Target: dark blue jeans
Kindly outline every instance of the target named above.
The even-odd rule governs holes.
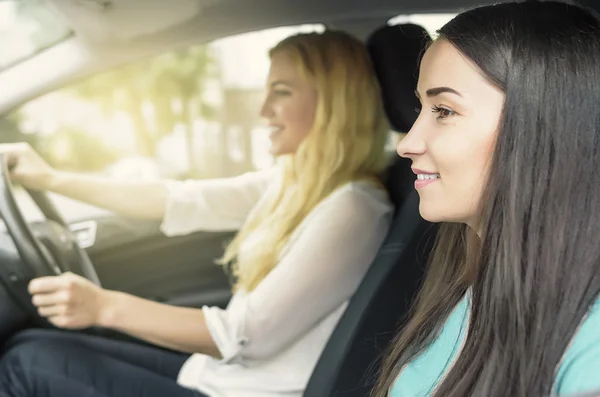
[[[129,342],[113,340],[96,336],[51,330],[28,330],[17,335],[8,343],[4,354],[0,359],[0,397],[208,397],[200,393],[180,386],[176,382],[177,375],[188,355],[173,352],[154,347]]]

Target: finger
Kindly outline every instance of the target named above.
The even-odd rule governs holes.
[[[15,152],[4,152],[3,155],[4,164],[5,164],[9,171],[9,172],[13,173],[18,165],[19,161],[19,154]]]
[[[47,306],[61,304],[68,304],[70,300],[70,294],[66,291],[58,291],[58,292],[42,294],[37,294],[32,297],[32,303],[37,307]]]
[[[65,286],[65,281],[59,276],[49,276],[45,277],[41,277],[33,280],[29,283],[28,290],[31,295],[40,294],[51,293],[57,291]]]
[[[48,321],[54,325],[59,328],[77,330],[84,329],[89,327],[89,325],[80,322],[76,317],[65,315],[56,315],[58,316],[48,317]]]
[[[22,153],[24,153],[27,149],[28,145],[25,143],[9,143],[7,144],[1,144],[0,147],[0,153],[11,156],[17,156]]]
[[[25,150],[27,146],[27,144],[23,142],[19,142],[15,143],[8,143],[0,144],[0,153],[12,153],[21,152]]]
[[[64,316],[68,313],[68,307],[67,305],[59,304],[60,305],[55,305],[39,307],[38,310],[39,315],[43,317]]]
[[[68,324],[68,320],[65,316],[55,315],[57,316],[52,316],[47,318],[48,321],[55,326],[59,328],[66,328]]]

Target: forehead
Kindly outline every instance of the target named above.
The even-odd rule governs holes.
[[[274,54],[271,58],[271,64],[269,72],[269,81],[279,81],[277,80],[292,81],[297,80],[299,77],[298,69],[295,64],[291,56],[284,52],[279,52]]]
[[[464,96],[476,95],[482,90],[486,91],[495,87],[487,80],[483,76],[478,68],[452,45],[449,41],[442,39],[438,39],[429,47],[424,55],[421,63],[418,86],[418,90],[421,94],[430,88],[441,87],[450,87],[458,91]]]

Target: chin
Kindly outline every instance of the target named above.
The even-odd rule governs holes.
[[[422,218],[427,221],[433,223],[457,223],[466,224],[470,226],[472,225],[470,213],[468,213],[457,211],[457,208],[449,208],[446,206],[436,206],[424,203],[421,199],[419,207],[419,212]]]
[[[274,142],[272,142],[270,147],[269,150],[269,154],[273,156],[277,156],[281,154],[281,146]]]
[[[295,151],[288,148],[276,145],[272,145],[270,149],[269,148],[269,153],[273,156],[279,156],[293,154]]]
[[[419,207],[419,212],[422,218],[427,221],[434,223],[445,221],[445,220],[442,214],[430,205],[426,205],[421,201]]]
[[[278,157],[288,154],[289,154],[288,152],[279,150],[270,150],[269,152],[271,156]]]

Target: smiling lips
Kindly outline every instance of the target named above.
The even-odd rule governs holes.
[[[269,128],[270,134],[269,133],[271,139],[272,138],[280,133],[283,129],[283,127],[281,126],[273,125],[269,125],[268,130]]]
[[[413,170],[417,177],[417,179],[415,182],[415,189],[419,189],[431,184],[435,182],[440,179],[440,173],[432,173],[420,170],[414,169]]]

